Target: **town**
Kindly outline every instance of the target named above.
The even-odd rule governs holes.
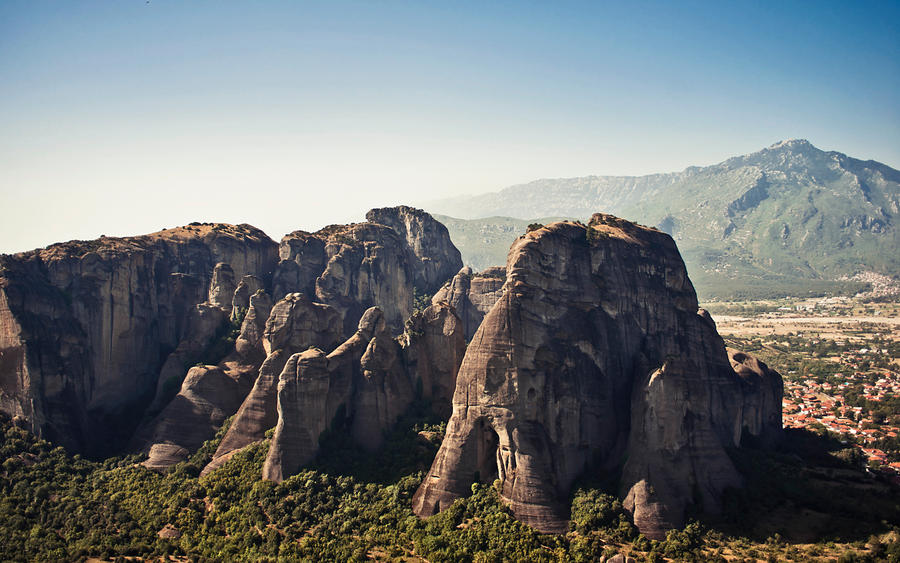
[[[867,303],[847,298],[779,302],[710,304],[719,329],[728,346],[752,353],[780,372],[784,380],[783,423],[785,428],[804,428],[833,436],[849,447],[857,447],[859,455],[853,458],[871,474],[884,476],[900,486],[900,332],[897,305],[893,303]]]

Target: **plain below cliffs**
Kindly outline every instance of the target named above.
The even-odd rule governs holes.
[[[458,374],[451,416],[442,446],[413,500],[414,511],[424,518],[448,507],[455,499],[467,495],[474,480],[489,483],[499,479],[501,495],[519,519],[546,533],[567,530],[567,495],[574,480],[589,471],[599,478],[620,472],[621,496],[641,531],[654,539],[683,524],[689,506],[716,513],[724,488],[741,485],[741,477],[725,452],[750,434],[776,441],[781,431],[781,376],[741,353],[728,354],[711,318],[698,308],[696,296],[673,240],[667,234],[597,213],[588,225],[562,221],[520,236],[510,250],[502,295],[473,335]]]

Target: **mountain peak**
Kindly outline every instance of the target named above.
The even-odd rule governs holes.
[[[807,139],[786,139],[778,142],[768,147],[768,150],[789,149],[798,150],[816,149]]]

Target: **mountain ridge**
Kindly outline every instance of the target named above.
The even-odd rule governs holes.
[[[836,281],[868,271],[897,278],[900,273],[900,260],[894,251],[900,241],[894,218],[900,211],[900,172],[882,163],[857,159],[836,151],[823,151],[804,139],[788,139],[746,155],[739,155],[708,167],[688,167],[682,171],[641,176],[590,176],[560,179],[542,179],[477,196],[433,202],[428,211],[441,215],[456,240],[466,239],[466,225],[452,221],[456,217],[473,222],[469,230],[490,229],[490,216],[504,216],[527,222],[537,217],[587,218],[598,209],[663,230],[675,238],[701,295],[735,297],[751,286],[757,291],[805,294],[812,289],[828,291],[853,290]],[[468,257],[472,252],[464,242],[460,246],[467,263],[477,267]],[[490,257],[495,264],[504,263],[500,255]],[[737,294],[727,291],[726,285],[738,289]],[[484,255],[484,243],[474,249]]]

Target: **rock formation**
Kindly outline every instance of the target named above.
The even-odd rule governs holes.
[[[340,314],[333,308],[324,304],[312,302],[301,293],[293,293],[288,295],[273,306],[265,326],[261,344],[267,355],[261,366],[252,390],[240,406],[229,428],[216,451],[211,462],[204,468],[203,474],[209,473],[222,465],[238,451],[251,444],[264,438],[265,431],[275,426],[277,419],[276,402],[279,377],[291,356],[312,347],[332,349],[340,342],[341,328]]]
[[[374,451],[380,447],[383,442],[384,434],[407,408],[414,397],[414,389],[410,378],[403,366],[400,344],[385,332],[375,334],[369,342],[363,355],[360,359],[360,373],[354,382],[351,433],[357,444],[367,451]]]
[[[415,292],[432,293],[463,264],[444,227],[422,211],[401,207],[372,210],[366,223],[328,227],[315,233],[292,232],[277,245],[254,227],[198,223],[141,237],[71,242],[0,259],[0,409],[24,421],[39,435],[95,457],[121,451],[125,443],[149,453],[146,465],[161,470],[181,460],[211,436],[224,418],[238,411],[207,472],[225,461],[236,451],[258,439],[277,422],[276,386],[290,358],[314,346],[327,353],[331,397],[323,408],[330,413],[341,403],[355,435],[364,447],[377,447],[385,430],[407,406],[415,393],[414,374],[408,373],[408,356],[392,336],[400,333],[413,308]],[[428,388],[446,397],[456,368],[442,365],[460,355],[449,312],[421,321],[427,337],[419,343],[418,376],[439,381]],[[380,311],[364,317],[364,311],[377,305]],[[453,344],[441,347],[444,331]],[[240,333],[230,332],[241,318]]]
[[[232,308],[232,304],[237,286],[235,280],[235,275],[233,269],[228,263],[220,262],[214,268],[208,296],[208,302],[213,306],[219,307],[230,313]]]
[[[461,254],[451,241],[447,228],[424,211],[406,206],[372,209],[366,215],[367,221],[388,226],[396,232],[405,240],[408,253],[408,261],[412,264],[414,286],[426,294],[432,293],[457,272],[462,265]]]
[[[431,400],[435,412],[446,418],[450,416],[452,396],[455,390],[457,373],[466,349],[465,335],[462,321],[451,306],[444,302],[437,301],[428,306],[425,310],[414,314],[407,323],[406,340],[404,348],[405,362],[416,384],[421,390],[422,397]]]
[[[432,303],[445,302],[452,306],[464,324],[464,333],[466,340],[470,339],[480,325],[485,315],[501,296],[506,277],[506,267],[496,267],[488,268],[476,274],[468,267],[464,267],[432,297]]]
[[[315,233],[297,231],[284,237],[279,247],[280,260],[274,278],[276,296],[282,292],[303,292],[317,301],[331,305],[341,313],[344,323],[345,334],[352,334],[363,312],[369,307],[377,306],[383,309],[388,327],[395,333],[400,331],[413,309],[414,287],[424,294],[432,294],[463,265],[458,251],[451,243],[446,228],[425,212],[407,207],[374,209],[367,214],[368,223],[329,226]]]
[[[154,400],[149,409],[154,412],[159,412],[172,397],[179,387],[186,373],[185,367],[197,363],[210,342],[221,329],[226,319],[226,312],[221,308],[204,302],[195,306],[189,313],[184,337],[173,352],[168,355],[160,370]]]
[[[430,471],[414,497],[413,508],[421,517],[431,515],[469,492],[472,481],[501,481],[501,495],[518,518],[542,531],[559,532],[567,529],[565,500],[574,479],[590,470],[601,475],[621,469],[622,495],[642,532],[656,539],[683,523],[685,509],[696,499],[706,511],[716,512],[724,487],[740,485],[740,477],[724,450],[740,444],[742,433],[759,431],[750,412],[757,403],[773,406],[777,387],[766,378],[765,393],[753,389],[735,373],[713,323],[698,312],[697,298],[674,243],[667,234],[597,213],[588,226],[564,221],[530,232],[516,240],[509,253],[504,291],[472,338],[459,371],[447,433]],[[764,427],[774,431],[773,417],[766,414]],[[763,397],[755,403],[748,393]]]
[[[148,457],[142,464],[152,469],[166,469],[185,459],[205,442],[212,437],[225,419],[236,411],[249,391],[252,383],[252,370],[241,369],[240,365],[233,363],[227,371],[221,367],[209,365],[192,367],[188,372],[179,392],[157,418],[147,451]]]
[[[0,410],[27,419],[33,432],[75,451],[99,456],[111,454],[125,445],[142,412],[155,396],[160,370],[169,352],[176,350],[186,336],[194,305],[206,301],[215,264],[226,262],[237,277],[252,274],[264,278],[275,266],[277,245],[259,230],[247,225],[197,224],[126,239],[105,237],[94,241],[72,241],[25,253],[0,256]]]
[[[744,399],[741,409],[741,426],[751,435],[761,439],[764,445],[771,445],[778,442],[783,428],[782,411],[783,383],[781,376],[762,362],[746,353],[730,348],[726,348],[731,365],[745,384]]]
[[[238,284],[234,292],[232,299],[232,307],[233,315],[237,315],[241,311],[245,311],[249,308],[251,299],[254,294],[260,290],[264,290],[266,286],[263,280],[256,276],[252,275],[245,275]]]
[[[257,358],[260,362],[267,356],[263,343],[263,335],[265,330],[266,322],[269,317],[273,305],[271,297],[263,290],[257,290],[249,299],[249,306],[243,320],[240,333],[235,343],[235,347],[238,354],[253,364]]]
[[[321,350],[314,348],[290,357],[280,376],[277,391],[277,405],[278,419],[262,473],[264,479],[280,482],[297,472],[302,465],[312,460],[317,453],[319,436],[326,430],[335,414],[327,411],[330,377],[327,357]]]
[[[320,435],[330,426],[348,427],[354,440],[362,449],[373,451],[381,445],[385,434],[409,406],[416,394],[414,380],[422,380],[429,393],[426,397],[447,405],[449,415],[449,400],[458,367],[465,349],[460,322],[448,304],[435,304],[410,319],[403,348],[387,331],[383,311],[373,307],[365,312],[354,335],[329,354],[316,349],[293,355],[285,365],[278,383],[277,405],[278,421],[263,471],[263,478],[280,482],[294,474],[317,455]]]
[[[328,355],[318,349],[310,349],[289,359],[279,379],[277,401],[278,420],[263,471],[263,478],[279,482],[297,472],[300,467],[312,460],[318,451],[320,435],[335,421],[339,427],[354,418],[354,395],[362,376],[361,361],[376,338],[385,336],[385,325],[382,310],[372,307],[364,314],[354,335]],[[334,421],[339,412],[343,412],[343,420]],[[373,424],[374,420],[364,420],[364,424]]]

